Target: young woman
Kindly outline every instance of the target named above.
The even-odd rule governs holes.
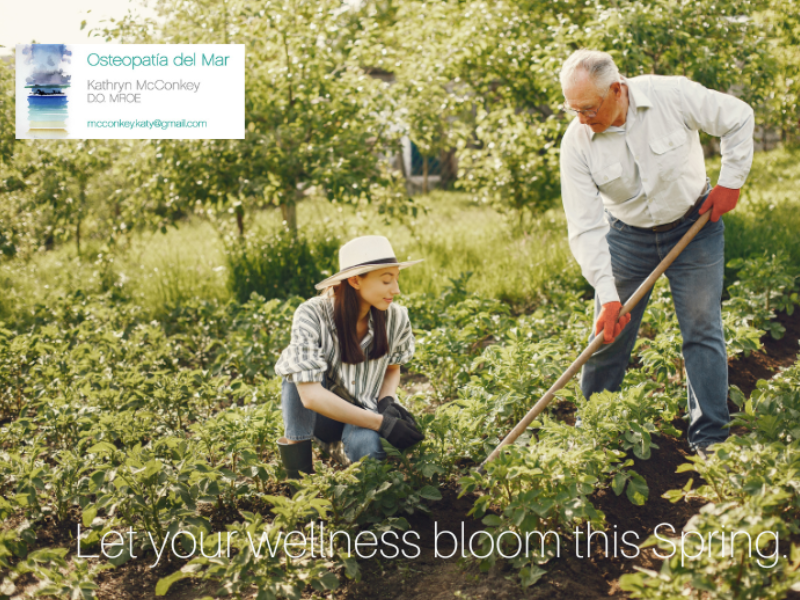
[[[281,401],[286,434],[277,441],[288,478],[299,478],[299,471],[313,473],[311,439],[315,437],[324,443],[340,441],[347,458],[353,462],[367,455],[380,460],[386,458],[380,442],[381,436],[399,449],[408,447],[423,439],[414,419],[395,399],[400,379],[400,365],[408,361],[414,354],[414,337],[406,308],[397,305],[393,298],[400,293],[398,279],[400,270],[422,261],[398,262],[388,239],[382,236],[362,236],[347,243],[339,249],[340,272],[315,285],[324,293],[301,304],[294,315],[289,346],[283,351],[275,367],[276,373],[283,377]]]

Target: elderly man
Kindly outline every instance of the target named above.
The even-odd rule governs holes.
[[[569,245],[586,278],[595,290],[595,326],[589,340],[603,331],[604,344],[582,368],[581,389],[587,400],[594,392],[619,390],[650,294],[646,294],[629,315],[619,318],[620,308],[699,217],[710,209],[711,219],[666,271],[683,339],[690,421],[687,437],[690,447],[705,459],[714,444],[727,439],[727,361],[721,316],[721,301],[724,261],[724,225],[720,216],[734,208],[752,163],[754,118],[752,109],[739,99],[706,88],[683,77],[644,75],[628,79],[620,76],[610,54],[580,49],[567,59],[560,74],[566,109],[576,115],[562,139],[560,163],[563,205],[567,217]],[[722,166],[717,186],[710,186],[698,133],[700,129],[721,139]]]

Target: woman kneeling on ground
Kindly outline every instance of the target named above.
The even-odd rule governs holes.
[[[380,443],[381,436],[400,450],[409,447],[423,439],[414,418],[396,399],[395,394],[400,381],[400,366],[413,357],[415,341],[406,308],[397,305],[393,300],[400,292],[398,282],[399,270],[422,261],[398,262],[388,239],[382,236],[362,236],[347,243],[339,249],[340,271],[314,286],[323,293],[300,304],[294,315],[289,346],[283,351],[275,367],[276,373],[283,377],[281,401],[286,434],[277,441],[288,478],[299,478],[299,472],[313,473],[311,441],[313,437],[340,462],[347,464],[368,456],[382,461],[386,455]]]

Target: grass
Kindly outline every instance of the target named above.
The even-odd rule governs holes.
[[[466,194],[435,191],[422,201],[429,207],[429,213],[403,225],[388,225],[370,211],[343,207],[339,210],[322,201],[313,201],[301,207],[299,211],[300,226],[307,231],[316,227],[325,228],[345,240],[361,235],[374,234],[387,236],[400,260],[425,259],[422,263],[403,271],[401,275],[401,290],[405,292],[440,292],[463,272],[473,271],[467,288],[482,295],[514,302],[523,302],[535,294],[554,274],[566,271],[577,273],[577,265],[571,257],[566,238],[566,223],[562,211],[549,211],[532,223],[526,232],[515,231],[515,219],[510,219],[490,208],[473,203]]]
[[[800,273],[800,199],[796,191],[800,188],[800,150],[778,149],[767,153],[756,153],[750,175],[744,187],[736,209],[723,217],[726,226],[725,239],[726,262],[736,258],[745,258],[755,254],[784,252]],[[718,175],[720,159],[708,162],[709,175],[715,183]],[[733,274],[726,271],[726,279],[729,284]]]
[[[194,221],[166,234],[145,232],[132,236],[123,251],[109,254],[96,241],[85,244],[82,255],[77,257],[74,244],[67,244],[36,256],[26,264],[17,262],[0,263],[0,284],[6,292],[0,297],[0,321],[11,323],[21,320],[37,303],[47,305],[49,298],[78,290],[91,295],[113,290],[124,299],[139,303],[152,318],[158,318],[169,312],[170,308],[193,296],[227,301],[228,294],[225,284],[225,259],[220,241],[212,226],[208,222]]]
[[[440,292],[464,271],[473,271],[468,287],[471,291],[516,303],[525,303],[551,277],[565,271],[577,276],[578,268],[569,251],[563,212],[554,210],[542,215],[523,232],[514,231],[515,221],[490,208],[470,201],[466,194],[436,191],[424,199],[428,213],[404,224],[388,224],[370,207],[337,206],[318,198],[306,199],[298,209],[298,227],[309,237],[329,232],[344,240],[361,235],[375,234],[388,236],[400,260],[424,258],[423,262],[401,273],[401,292]],[[0,320],[14,321],[36,303],[46,304],[51,295],[80,289],[89,295],[115,287],[119,294],[141,305],[152,318],[162,318],[175,305],[194,296],[225,301],[232,296],[226,286],[227,268],[222,241],[212,225],[198,219],[192,219],[165,234],[148,232],[133,235],[125,249],[112,256],[103,254],[98,243],[86,243],[81,258],[76,257],[74,245],[68,244],[37,256],[27,264],[7,263],[0,265],[0,282],[9,293],[0,302]],[[246,227],[271,232],[282,227],[278,210],[266,210],[251,216]]]
[[[439,292],[463,272],[473,271],[467,288],[482,295],[524,305],[537,295],[547,281],[562,274],[580,279],[578,267],[568,248],[565,216],[560,208],[543,213],[523,231],[518,231],[516,219],[471,201],[466,194],[437,191],[416,200],[430,209],[411,222],[387,224],[371,207],[338,206],[318,198],[308,198],[298,208],[299,227],[309,237],[327,232],[345,240],[361,235],[378,234],[388,236],[400,260],[423,258],[424,262],[403,271],[400,283],[402,292]],[[13,261],[0,264],[0,321],[16,323],[38,303],[46,304],[51,296],[80,289],[87,295],[113,289],[121,298],[138,303],[151,318],[162,318],[176,305],[194,296],[226,302],[232,296],[226,285],[227,267],[222,241],[211,223],[194,218],[167,233],[142,233],[131,236],[126,247],[112,254],[104,253],[99,241],[87,241],[79,259],[72,243],[38,255],[27,263]],[[766,252],[785,252],[800,271],[800,205],[795,192],[800,186],[800,150],[780,150],[755,155],[753,168],[736,210],[726,216],[726,260]],[[247,228],[277,231],[281,226],[279,211],[267,210],[249,216]],[[712,183],[717,182],[720,158],[706,162]],[[734,273],[726,273],[729,283]]]

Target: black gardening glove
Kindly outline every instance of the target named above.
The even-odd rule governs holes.
[[[391,396],[386,396],[380,399],[377,405],[377,409],[380,414],[387,412],[392,415],[400,418],[418,430],[418,424],[414,416],[404,407],[400,404]]]
[[[398,416],[394,415],[392,410],[387,410],[383,415],[383,421],[378,431],[379,435],[385,439],[397,449],[402,450],[414,445],[424,438],[423,434],[413,425],[408,423]]]

